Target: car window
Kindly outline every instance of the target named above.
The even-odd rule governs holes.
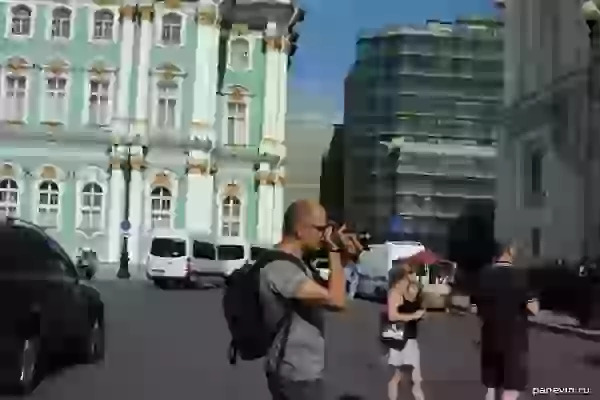
[[[256,246],[252,246],[250,252],[250,259],[254,261],[255,261],[267,250],[264,248]]]
[[[202,259],[215,260],[216,258],[216,251],[214,245],[211,243],[206,242],[194,241],[193,250],[193,254],[194,258],[198,259]]]
[[[31,254],[28,250],[24,237],[16,228],[10,228],[4,227],[0,229],[0,274],[10,274],[19,272],[26,268],[27,260]]]
[[[151,247],[150,254],[158,257],[169,258],[173,258],[186,256],[186,241],[182,239],[168,238],[154,238],[152,242]]]
[[[244,253],[244,247],[240,245],[218,245],[217,250],[218,260],[240,260],[244,259],[245,254]]]

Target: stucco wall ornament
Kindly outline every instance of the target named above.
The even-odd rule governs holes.
[[[199,10],[196,16],[196,23],[203,25],[216,25],[219,19],[217,11],[215,7],[208,7]]]

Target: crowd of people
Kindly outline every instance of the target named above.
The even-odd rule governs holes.
[[[286,210],[283,223],[283,238],[274,250],[265,253],[254,264],[235,272],[229,281],[224,295],[224,310],[232,336],[230,361],[235,364],[237,356],[247,360],[265,358],[266,378],[273,400],[317,400],[325,398],[324,383],[325,358],[324,313],[328,311],[339,312],[346,308],[348,298],[354,296],[358,282],[357,258],[363,249],[355,234],[348,232],[346,228],[329,222],[324,208],[315,201],[303,200],[294,203]],[[473,296],[473,309],[481,319],[481,382],[488,388],[486,399],[515,400],[527,385],[527,314],[538,312],[539,304],[513,265],[515,246],[499,245],[495,259],[479,275],[477,289]],[[425,314],[422,302],[422,289],[417,276],[417,269],[432,260],[423,259],[427,252],[416,249],[396,258],[390,271],[387,305],[382,313],[380,339],[387,350],[387,363],[391,369],[388,390],[389,400],[397,400],[400,383],[410,382],[415,400],[424,400],[417,326]],[[327,250],[330,273],[325,283],[304,260],[307,254],[323,248]],[[410,377],[403,373],[405,365],[412,367]]]

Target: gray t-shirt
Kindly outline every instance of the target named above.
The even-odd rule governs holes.
[[[289,306],[292,310],[292,318],[289,336],[279,371],[276,371],[283,337],[285,336],[285,329],[280,329],[267,356],[266,365],[266,373],[278,373],[283,378],[295,381],[315,380],[322,378],[325,361],[324,322],[324,310],[319,307],[302,304],[293,297],[300,285],[308,279],[312,279],[307,266],[302,270],[292,262],[285,260],[277,260],[266,265],[261,271],[261,301],[264,307],[266,322],[273,327],[279,327],[278,323],[285,314],[285,299],[289,300]]]

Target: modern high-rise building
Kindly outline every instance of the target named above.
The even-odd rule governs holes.
[[[47,229],[71,253],[82,247],[93,248],[101,261],[118,261],[123,236],[128,236],[131,262],[136,263],[143,258],[143,238],[155,227],[183,229],[217,237],[235,236],[262,242],[276,242],[281,232],[283,208],[283,172],[288,63],[295,46],[294,26],[304,13],[291,0],[99,1],[16,1],[0,0],[0,211],[31,220]]]
[[[333,135],[326,153],[322,156],[321,163],[320,190],[320,202],[326,209],[329,217],[339,222],[345,220],[344,187],[344,176],[345,168],[344,163],[345,159],[344,155],[345,143],[344,126],[341,124],[333,124]]]
[[[363,32],[357,43],[357,58],[346,79],[344,124],[345,146],[344,202],[346,215],[364,229],[368,229],[375,238],[384,239],[391,233],[420,240],[443,251],[446,240],[447,223],[458,215],[468,200],[494,199],[496,145],[503,90],[503,25],[498,21],[479,18],[464,18],[454,22],[428,21],[425,26],[413,27],[409,26],[389,27],[372,32]]]
[[[600,12],[593,1],[533,0],[506,0],[497,2],[503,6],[506,29],[506,50],[505,54],[507,125],[499,145],[498,191],[496,217],[496,233],[500,238],[517,240],[526,245],[532,257],[574,259],[585,256],[597,256],[600,252],[600,166],[600,144],[598,132],[600,115],[598,111],[599,98]],[[585,22],[589,17],[595,23],[594,42],[588,38],[589,30]],[[597,54],[592,59],[592,47]]]

